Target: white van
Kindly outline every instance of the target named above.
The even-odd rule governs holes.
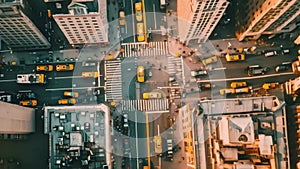
[[[273,51],[265,53],[265,57],[268,57],[277,55],[277,52],[276,51]]]

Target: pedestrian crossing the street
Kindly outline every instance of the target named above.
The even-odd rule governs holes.
[[[125,111],[135,111],[137,110],[147,112],[161,112],[168,111],[169,109],[169,103],[168,99],[153,99],[151,100],[123,100],[122,103],[122,110]]]
[[[167,42],[163,41],[158,41],[160,42],[139,43],[125,43],[121,45],[121,47],[123,50],[122,57],[134,57],[141,56],[139,57],[148,56],[158,56],[167,55],[168,53],[168,46]]]
[[[122,87],[121,68],[121,63],[120,59],[116,59],[118,60],[106,60],[105,63],[105,78],[106,82],[105,83],[106,91],[105,100],[112,100],[117,101],[122,99]]]

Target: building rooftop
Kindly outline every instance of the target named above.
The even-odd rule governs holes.
[[[71,106],[45,107],[44,110],[45,128],[44,132],[50,135],[50,140],[49,142],[50,150],[49,154],[50,158],[50,164],[51,168],[70,167],[76,168],[77,167],[81,168],[85,166],[92,169],[106,165],[110,163],[110,150],[105,151],[110,148],[109,135],[109,122],[108,118],[109,114],[108,108],[102,104],[103,105],[91,106]]]
[[[35,132],[35,109],[30,108],[4,102],[0,101],[0,134],[26,134]]]

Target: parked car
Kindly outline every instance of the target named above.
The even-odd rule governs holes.
[[[7,102],[11,102],[12,100],[12,95],[8,94],[5,94],[0,96],[0,101]]]
[[[206,70],[198,69],[200,70],[195,70],[191,71],[191,76],[194,77],[198,76],[207,75],[208,74]]]
[[[167,139],[167,159],[170,159],[168,160],[173,161],[173,143],[172,139]]]
[[[124,128],[128,127],[128,115],[129,114],[125,113],[123,115],[123,126]]]
[[[157,99],[162,98],[162,94],[159,92],[145,92],[147,93],[143,93],[143,99]]]
[[[124,150],[124,154],[127,154],[125,155],[129,154],[130,151],[129,140],[128,138],[124,138],[123,143]]]
[[[285,62],[281,63],[281,64],[276,66],[275,69],[276,72],[282,72],[288,70],[291,66],[291,62]]]
[[[72,64],[58,64],[60,65],[56,65],[56,71],[70,71],[74,70],[74,65]]]

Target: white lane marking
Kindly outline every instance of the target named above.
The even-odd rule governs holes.
[[[200,80],[196,81],[199,83],[200,82],[212,82],[227,81],[242,80],[256,79],[270,77],[279,76],[288,75],[295,74],[292,72],[288,72],[286,73],[273,74],[267,75],[256,76],[248,77],[250,76],[245,77],[233,78],[217,79],[204,80]]]
[[[219,68],[215,68],[212,70],[224,70],[228,68],[225,67],[221,67]]]
[[[78,78],[82,78],[82,76],[67,76],[65,77],[54,77],[54,79],[65,79]]]
[[[15,79],[9,79],[7,80],[0,80],[0,84],[2,82],[13,82],[17,80]]]
[[[105,86],[101,86],[97,87],[77,87],[63,88],[49,88],[44,90],[47,91],[54,91],[67,90],[71,90],[78,89],[76,90],[85,89],[89,89],[94,88],[92,89],[99,88],[105,88]]]
[[[153,4],[153,9],[154,13],[153,11],[154,17],[154,26],[156,30],[157,28],[156,16],[155,5],[155,4]]]
[[[139,155],[138,140],[138,135],[137,122],[138,122],[137,119],[137,113],[139,112],[135,111],[135,123],[136,121],[135,126],[136,140],[136,151],[137,159],[136,157],[137,161],[136,159],[137,166],[140,166],[138,164]],[[136,167],[138,168],[140,167]]]
[[[134,15],[135,17],[133,8],[134,4],[132,0],[131,0],[131,4],[132,14],[132,25],[133,33],[134,39],[133,37],[135,43],[136,41],[135,34],[136,36],[134,24],[135,23],[134,20],[134,18],[135,20]]]

